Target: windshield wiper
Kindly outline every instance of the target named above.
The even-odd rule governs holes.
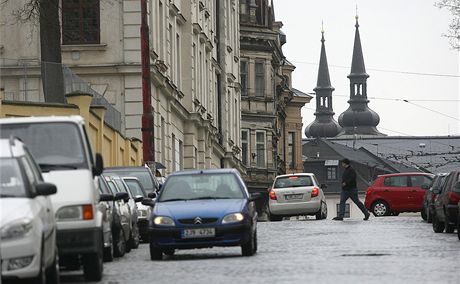
[[[61,169],[78,169],[78,167],[73,165],[59,164],[51,164],[39,163],[40,168],[45,172],[48,172],[52,170]]]
[[[0,198],[5,198],[14,197],[18,197],[20,196],[9,194],[0,194]]]
[[[202,196],[204,197],[199,197],[188,199],[191,200],[202,200],[217,199],[224,199],[220,197],[206,196]]]

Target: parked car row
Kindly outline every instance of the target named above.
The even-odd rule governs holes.
[[[444,232],[449,233],[454,233],[457,229],[457,234],[460,241],[460,171],[453,171],[448,173],[443,173],[436,175],[435,179],[428,189],[429,193],[424,203],[427,203],[426,218],[422,215],[422,218],[427,221],[432,223],[433,231],[436,233],[440,233]]]

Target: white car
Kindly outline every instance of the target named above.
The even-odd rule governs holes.
[[[56,237],[56,226],[53,208],[49,195],[57,192],[56,185],[49,183],[45,183],[39,168],[30,154],[27,148],[19,139],[0,139],[0,225],[1,239],[0,243],[1,267],[1,279],[21,279],[32,278],[33,283],[59,283],[59,267]]]
[[[315,215],[318,220],[327,218],[327,207],[325,197],[322,189],[313,173],[298,173],[294,174],[290,174],[277,176],[274,181],[272,188],[269,191],[269,203],[268,201],[269,217],[270,221],[281,221],[283,217],[303,215]]]

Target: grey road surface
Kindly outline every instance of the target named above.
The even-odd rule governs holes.
[[[361,219],[348,219],[342,222],[327,220],[317,221],[312,219],[302,220],[287,220],[280,222],[263,222],[258,223],[259,249],[254,257],[242,257],[240,248],[220,248],[180,251],[162,261],[150,261],[147,243],[122,258],[106,264],[102,283],[110,284],[127,283],[230,283],[234,284],[261,283],[441,283],[460,283],[460,242],[455,234],[434,234],[430,224],[424,223],[418,215],[408,216],[373,218],[366,222]],[[83,283],[81,272],[64,273],[61,279],[63,283]]]

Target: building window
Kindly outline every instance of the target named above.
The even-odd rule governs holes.
[[[248,155],[249,153],[249,130],[247,129],[243,129],[241,132],[242,150],[242,160],[243,164],[247,166],[249,161]]]
[[[264,92],[265,81],[264,70],[264,62],[262,61],[257,61],[255,64],[255,95],[259,97],[263,97],[265,95]]]
[[[327,174],[326,177],[327,175],[327,180],[337,180],[337,167],[326,167]]]
[[[295,167],[295,133],[293,132],[289,132],[288,135],[288,153],[287,161],[289,165],[289,168],[292,169]]]
[[[265,137],[265,132],[263,131],[257,131],[256,134],[256,154],[255,152],[256,163],[257,167],[263,168],[266,167],[265,155],[265,144],[266,146]]]
[[[346,203],[345,206],[344,218],[350,218],[350,204],[348,203]],[[338,203],[337,205],[336,203],[336,208],[337,214],[337,216],[340,210],[340,203]]]
[[[241,95],[243,96],[247,96],[247,91],[248,87],[247,83],[248,79],[248,62],[244,60],[241,60],[240,65],[240,75],[241,91]]]
[[[96,44],[100,43],[100,11],[99,0],[74,0],[72,1],[62,1],[62,41],[64,45],[75,44]]]

